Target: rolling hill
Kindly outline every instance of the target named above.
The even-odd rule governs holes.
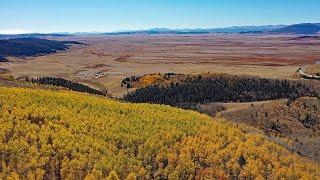
[[[308,23],[304,23],[302,24],[298,24],[292,25],[278,29],[272,31],[272,33],[279,33],[296,34],[315,34],[319,32],[320,32],[320,25],[318,24]]]
[[[71,34],[67,33],[53,33],[49,34],[37,33],[31,33],[27,34],[0,34],[0,39],[5,39],[3,40],[7,39],[22,38],[38,38],[42,39],[40,38],[56,37],[61,37],[72,36]]]
[[[301,81],[284,80],[280,80],[261,78],[249,76],[237,76],[221,74],[214,74],[206,73],[208,74],[188,75],[178,75],[177,77],[165,75],[159,77],[153,76],[149,79],[155,78],[154,82],[150,81],[149,85],[137,89],[127,94],[124,99],[131,102],[156,103],[170,105],[183,108],[192,108],[193,105],[199,103],[222,102],[249,102],[279,99],[284,98],[295,99],[302,96],[319,96],[318,88]],[[139,81],[147,78],[143,78],[136,80]],[[161,81],[161,79],[166,79],[166,81]],[[135,82],[127,82],[130,84]]]
[[[71,44],[83,44],[78,42],[72,41],[58,41],[42,39],[34,38],[16,38],[12,39],[0,40],[0,61],[3,60],[1,61],[7,60],[4,58],[9,56],[16,57],[21,57],[34,56],[43,54],[47,54],[54,53],[58,51],[62,51],[68,49]]]
[[[206,178],[229,179],[301,179],[320,179],[320,166],[317,164],[292,153],[282,147],[271,142],[264,136],[247,127],[240,127],[218,119],[213,120],[209,117],[193,111],[189,111],[173,108],[169,106],[144,104],[132,104],[74,92],[0,87],[0,162],[0,179],[12,178],[33,179],[101,179],[107,177],[111,179],[168,179],[201,179]]]

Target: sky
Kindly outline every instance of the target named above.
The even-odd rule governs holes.
[[[109,32],[123,30],[137,30],[153,28],[211,28],[250,25],[266,25],[291,24],[307,22],[320,22],[320,0],[0,0],[0,34],[34,33],[37,32],[43,33],[62,32]]]

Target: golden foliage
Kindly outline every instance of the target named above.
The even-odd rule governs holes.
[[[148,86],[154,84],[158,81],[164,81],[164,79],[161,75],[157,74],[150,74],[148,75],[143,76],[139,81],[140,85],[141,86],[143,87]]]
[[[64,91],[58,92],[50,91],[0,87],[0,179],[10,178],[35,179],[105,179],[159,179],[163,178],[176,179],[193,179],[214,178],[225,179],[236,178],[249,179],[254,178],[283,179],[320,179],[320,169],[319,165],[294,155],[282,147],[270,142],[263,135],[245,133],[231,124],[221,120],[213,120],[207,116],[191,111],[187,111],[161,105],[138,104],[124,103],[83,94]]]

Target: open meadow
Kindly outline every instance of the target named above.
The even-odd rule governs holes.
[[[51,37],[51,39],[58,40],[69,40],[82,42],[88,45],[72,45],[71,49],[58,53],[23,59],[19,58],[10,58],[9,62],[0,63],[0,68],[6,68],[16,78],[23,76],[36,77],[51,76],[64,78],[89,85],[96,88],[107,89],[109,94],[120,96],[128,91],[120,86],[121,82],[125,77],[136,76],[151,73],[163,73],[172,72],[188,74],[210,72],[214,73],[241,74],[258,76],[272,78],[293,78],[296,71],[299,67],[315,64],[320,58],[320,41],[318,38],[294,36],[295,35],[251,35],[210,34],[206,35],[115,35],[111,36],[103,35],[81,35],[57,37]]]

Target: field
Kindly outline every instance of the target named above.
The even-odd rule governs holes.
[[[112,36],[100,35],[88,35],[76,36],[56,37],[51,39],[66,40],[72,40],[82,42],[88,44],[88,46],[80,45],[73,45],[71,49],[67,51],[54,54],[24,59],[10,58],[10,62],[0,63],[0,68],[7,68],[14,77],[27,76],[33,77],[46,76],[56,76],[87,84],[96,88],[107,89],[110,94],[120,96],[127,92],[126,88],[121,88],[120,84],[123,78],[135,75],[141,75],[149,73],[159,73],[174,72],[187,74],[207,72],[219,73],[240,74],[255,75],[264,77],[279,78],[292,78],[299,67],[307,65],[315,64],[320,57],[320,40],[312,38],[300,38],[296,36],[286,35],[243,35],[213,34],[211,35],[194,35],[190,36],[174,35],[155,35],[151,36],[143,35]]]
[[[311,65],[307,66],[306,71],[306,72],[310,74],[319,76],[320,74],[320,64],[314,64],[316,65]]]

